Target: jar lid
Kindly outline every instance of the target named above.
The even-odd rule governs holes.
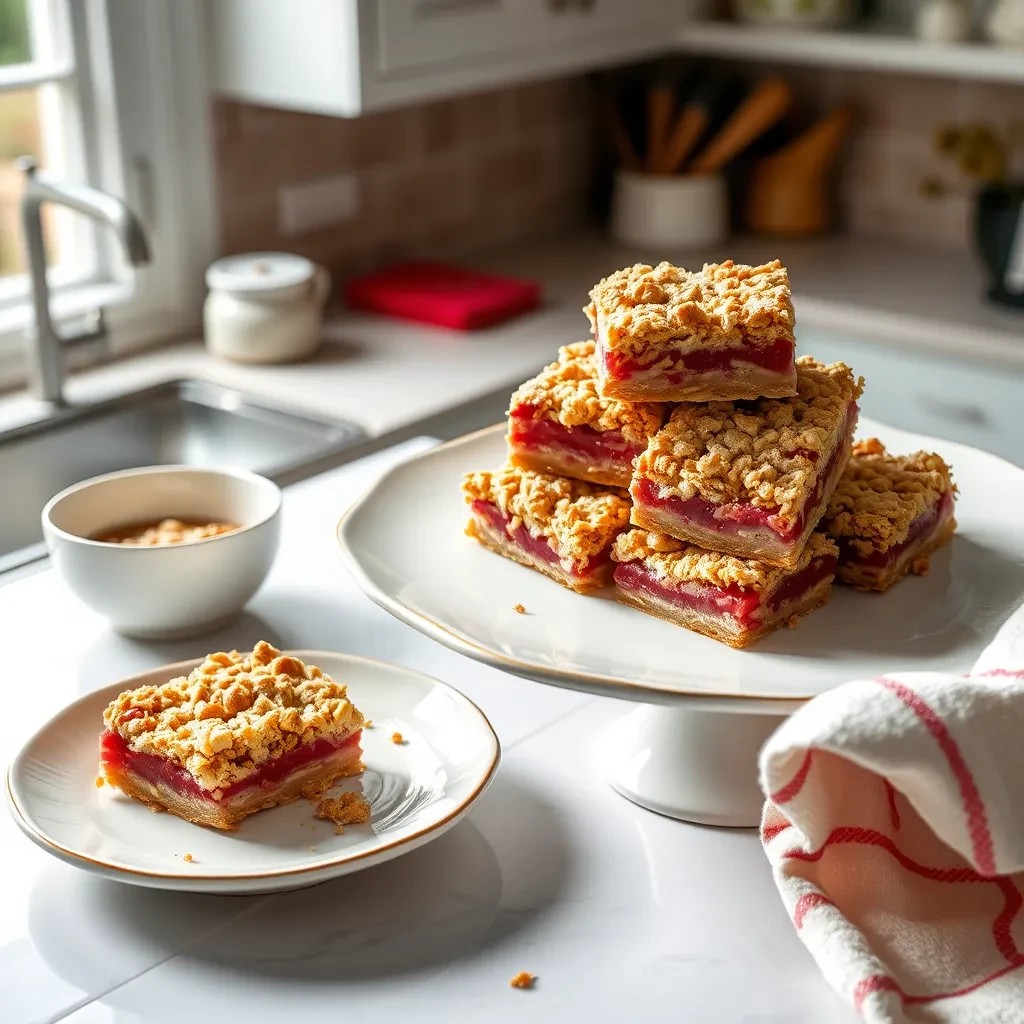
[[[295,286],[308,281],[314,276],[315,268],[311,261],[299,255],[279,252],[257,252],[234,255],[222,258],[211,264],[206,273],[206,285],[212,290],[234,292],[267,292]]]

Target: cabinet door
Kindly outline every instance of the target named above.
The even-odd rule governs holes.
[[[551,41],[577,42],[584,43],[598,36],[613,41],[616,37],[644,36],[649,42],[652,31],[658,31],[665,49],[670,49],[670,32],[683,21],[689,4],[687,0],[522,0],[524,6],[532,9],[539,39]]]
[[[471,63],[489,54],[516,49],[528,41],[531,28],[529,5],[521,0],[376,0],[378,67],[385,73],[424,68],[434,65]]]
[[[1024,402],[1024,367],[1000,366],[953,358],[937,353],[887,347],[879,343],[811,331],[798,331],[798,351],[827,362],[842,360],[865,378],[865,389],[860,404],[863,415],[894,426],[935,437],[953,439],[994,453],[1019,465],[1024,465],[1024,431],[1020,426],[1020,410]]]

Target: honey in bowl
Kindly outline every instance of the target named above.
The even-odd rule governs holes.
[[[140,546],[148,546],[193,543],[236,531],[241,527],[235,524],[212,521],[186,521],[173,518],[132,523],[108,530],[91,538],[101,542]]]

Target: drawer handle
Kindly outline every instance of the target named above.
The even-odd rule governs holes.
[[[480,8],[488,8],[501,6],[502,0],[420,0],[415,9],[415,16],[422,19],[467,13]]]
[[[983,408],[979,406],[957,403],[926,395],[919,395],[916,401],[930,414],[966,424],[977,426],[990,426],[989,416]]]

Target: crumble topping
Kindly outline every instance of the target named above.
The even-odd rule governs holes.
[[[838,558],[838,547],[822,533],[811,534],[798,562],[793,568],[774,567],[757,561],[709,551],[660,533],[633,528],[617,538],[612,550],[612,559],[621,563],[640,561],[661,580],[676,583],[697,583],[721,587],[732,585],[759,592],[771,590],[785,577],[804,569],[813,559],[830,554]]]
[[[640,354],[650,346],[673,340],[692,342],[690,347],[711,348],[745,344],[762,348],[781,338],[792,339],[795,320],[788,273],[779,260],[759,266],[739,265],[730,260],[720,264],[705,264],[700,272],[691,272],[664,262],[655,267],[639,264],[619,271],[602,280],[590,293],[592,301],[584,310],[607,348],[626,353]]]
[[[797,396],[789,398],[767,398],[751,401],[678,404],[665,427],[651,438],[646,451],[637,458],[634,479],[646,477],[659,486],[662,496],[675,495],[684,500],[697,496],[716,504],[743,503],[774,510],[779,522],[786,527],[796,522],[815,483],[836,445],[842,442],[848,409],[863,391],[863,378],[856,378],[846,363],[821,364],[808,355],[797,359]]]
[[[627,441],[643,445],[665,420],[666,408],[662,403],[632,403],[601,396],[597,379],[596,344],[591,340],[560,347],[558,360],[550,364],[538,375],[520,386],[512,396],[509,411],[525,405],[535,409],[534,417],[554,420],[567,428],[585,426],[598,431],[618,430]]]
[[[509,520],[510,530],[524,525],[533,537],[541,536],[555,540],[559,557],[581,562],[604,551],[617,532],[628,525],[630,502],[626,491],[618,488],[600,487],[577,480],[559,477],[507,465],[493,473],[485,471],[467,474],[462,485],[467,501],[481,500],[495,504]]]
[[[321,799],[316,805],[316,818],[329,821],[335,824],[335,831],[338,835],[344,826],[350,824],[363,824],[369,821],[371,813],[371,808],[369,803],[361,793],[353,792],[346,792],[335,798]]]
[[[856,442],[849,464],[835,491],[823,521],[823,527],[830,536],[848,542],[857,553],[867,555],[877,551],[883,552],[907,539],[912,524],[948,492],[957,490],[951,479],[950,468],[938,454],[920,451],[907,455],[896,456],[889,454],[877,438]]]
[[[237,531],[240,527],[234,524],[220,522],[198,523],[187,523],[171,517],[155,523],[138,525],[105,532],[94,539],[102,542],[144,546],[191,543]]]
[[[188,771],[204,789],[215,792],[242,780],[262,765],[307,742],[323,738],[342,739],[362,727],[363,715],[348,701],[346,688],[315,667],[281,652],[262,640],[249,655],[236,651],[212,653],[190,673],[158,686],[150,685],[122,693],[109,705],[103,715],[106,727],[120,734],[134,751],[170,758]]]
[[[510,979],[510,986],[517,989],[527,989],[532,988],[536,980],[536,976],[526,971],[520,971],[514,977]]]

